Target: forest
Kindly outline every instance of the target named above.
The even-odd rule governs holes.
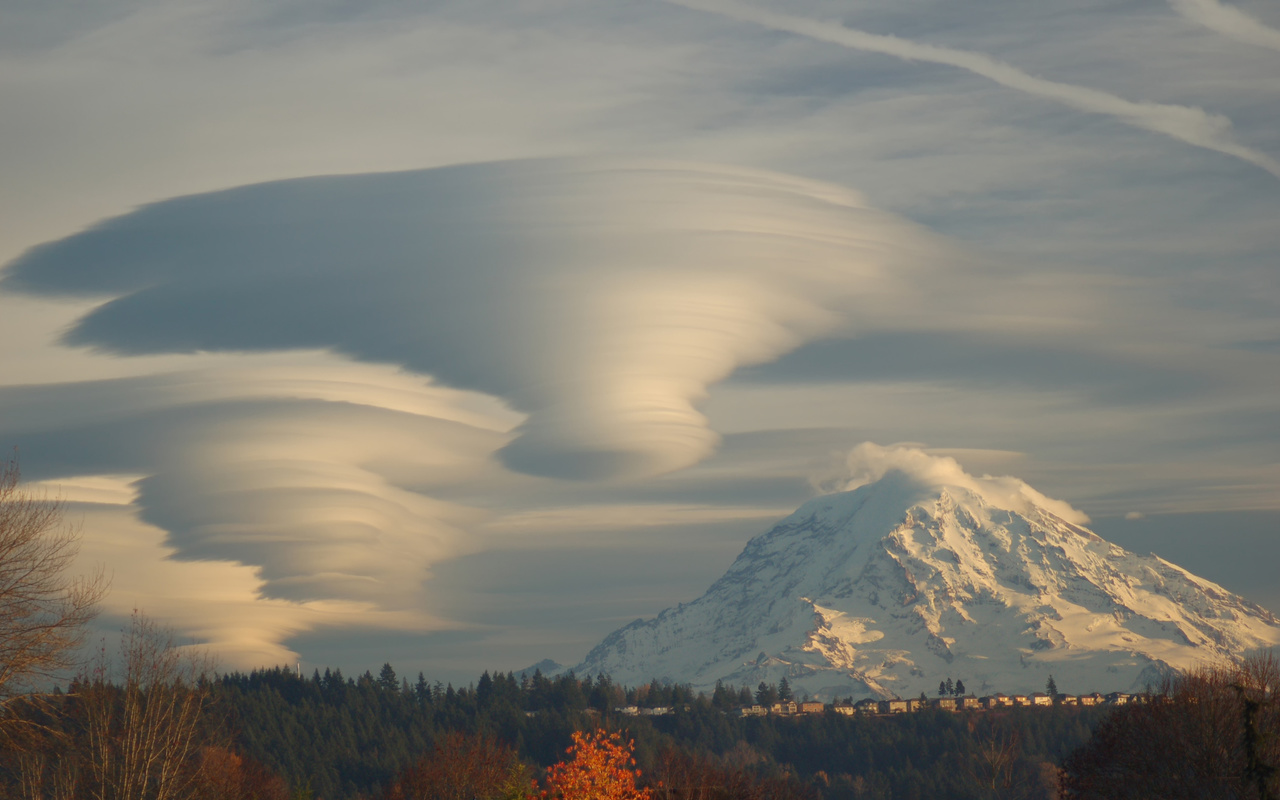
[[[451,765],[470,764],[468,775],[491,772],[488,797],[525,797],[546,789],[570,749],[622,747],[640,797],[923,798],[1054,797],[1062,759],[1085,743],[1108,711],[1102,708],[1009,709],[979,713],[928,711],[890,717],[848,717],[831,713],[792,717],[742,717],[734,712],[746,690],[723,687],[708,695],[677,685],[618,686],[607,678],[483,673],[473,685],[458,687],[398,676],[391,665],[350,678],[333,669],[303,677],[285,667],[214,676],[200,673],[174,654],[161,633],[139,619],[126,644],[136,662],[116,681],[103,672],[80,679],[27,708],[32,730],[24,746],[11,746],[2,766],[11,797],[54,798],[63,785],[95,788],[93,797],[181,797],[346,800],[446,796],[437,774],[431,789],[407,793],[405,787]],[[174,792],[130,795],[118,784],[130,783],[111,771],[130,761],[169,764]],[[667,716],[624,716],[616,709],[628,705],[672,707]],[[161,743],[145,753],[130,741],[149,738]],[[132,783],[146,785],[151,776],[141,773]],[[471,784],[466,797],[483,796]]]
[[[1172,681],[1155,703],[1115,707],[1018,707],[971,712],[930,709],[910,714],[855,716],[835,714],[745,717],[734,712],[744,690],[725,687],[706,695],[678,685],[619,686],[605,676],[482,674],[473,685],[457,687],[399,676],[391,665],[350,678],[333,669],[303,677],[286,667],[220,675],[196,674],[144,620],[131,646],[142,663],[117,680],[90,674],[47,696],[10,706],[0,766],[0,796],[35,800],[71,798],[206,798],[210,800],[410,800],[414,798],[626,800],[845,800],[962,800],[1139,797],[1275,797],[1278,718],[1273,693],[1250,694],[1248,686],[1278,686],[1275,660],[1256,659],[1233,671],[1207,670]],[[671,706],[673,714],[630,717],[617,710],[630,704]],[[1171,764],[1185,768],[1162,793],[1151,794],[1154,776],[1171,772]],[[14,713],[19,711],[28,728],[14,729]]]
[[[1087,740],[1105,710],[1086,708],[1048,710],[1012,709],[992,714],[933,712],[894,717],[852,718],[830,713],[812,716],[743,718],[734,714],[739,691],[702,695],[680,686],[620,687],[604,677],[483,674],[473,687],[434,686],[420,675],[412,682],[399,678],[388,664],[375,676],[368,673],[353,679],[328,671],[302,680],[285,668],[226,676],[218,681],[217,700],[233,718],[240,749],[298,787],[309,787],[319,797],[338,799],[372,794],[451,731],[489,738],[507,745],[534,766],[546,767],[561,759],[574,731],[599,728],[620,732],[633,743],[641,774],[658,775],[665,756],[673,751],[772,783],[798,797],[848,798],[981,797],[983,785],[1040,787],[1055,778],[1054,764]],[[673,706],[674,714],[657,717],[619,716],[619,705]]]

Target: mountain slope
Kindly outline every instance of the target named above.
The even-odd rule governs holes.
[[[962,679],[971,691],[1029,692],[1044,688],[1049,673],[1066,692],[1140,688],[1165,670],[1236,657],[1246,650],[1280,643],[1280,620],[1262,608],[1153,555],[1139,556],[1107,542],[1068,518],[1083,516],[1010,478],[973,478],[947,458],[922,462],[915,456],[856,490],[818,497],[748,545],[726,573],[701,598],[613,632],[575,668],[578,674],[606,673],[633,686],[658,677],[709,689],[717,680],[750,686],[786,676],[792,685],[819,698],[932,694],[946,677]]]

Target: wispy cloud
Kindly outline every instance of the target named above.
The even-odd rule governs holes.
[[[847,459],[848,477],[843,489],[850,490],[878,481],[890,472],[901,472],[923,485],[930,487],[959,487],[973,491],[1011,510],[1022,511],[1033,505],[1049,510],[1067,521],[1085,525],[1090,517],[1065,502],[1047,497],[1020,479],[1008,476],[970,475],[954,457],[929,452],[924,448],[911,444],[883,446],[866,441],[851,450]]]
[[[1169,0],[1170,6],[1179,14],[1189,20],[1224,35],[1242,42],[1280,51],[1280,30],[1268,26],[1261,21],[1233,6],[1223,4],[1215,0]]]
[[[834,23],[782,14],[726,0],[666,0],[674,4],[861,51],[888,55],[907,60],[928,62],[963,69],[1012,89],[1048,99],[1078,110],[1112,117],[1134,127],[1162,134],[1195,146],[1233,156],[1255,165],[1280,178],[1280,160],[1235,141],[1229,118],[1192,106],[1132,101],[1098,89],[1044,79],[1031,75],[1012,65],[981,53],[920,43],[894,36],[870,33]]]

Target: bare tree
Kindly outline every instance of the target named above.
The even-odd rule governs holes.
[[[123,672],[119,686],[112,682],[109,662],[101,656],[89,681],[78,689],[84,708],[86,793],[95,800],[182,800],[199,795],[199,756],[205,741],[202,718],[210,702],[210,662],[198,653],[180,651],[175,645],[172,634],[135,610],[130,627],[121,644]]]
[[[24,717],[10,713],[12,703],[73,665],[88,622],[95,616],[97,604],[106,591],[106,580],[100,571],[89,576],[69,577],[66,572],[78,552],[79,532],[64,522],[64,504],[41,494],[25,491],[20,485],[20,470],[15,459],[0,465],[0,734],[6,734]]]
[[[1021,753],[1017,730],[1001,731],[990,725],[986,733],[978,739],[978,758],[976,762],[975,778],[984,789],[990,792],[990,797],[997,798],[1015,795],[1015,791],[1022,788],[1016,784],[1015,766]]]
[[[1280,662],[1271,654],[1260,654],[1235,665],[1199,669],[1169,678],[1149,702],[1118,707],[1097,729],[1090,741],[1066,759],[1063,786],[1066,797],[1076,800],[1122,800],[1157,797],[1173,800],[1208,797],[1247,800],[1276,800],[1280,795]]]
[[[46,704],[22,709],[38,719],[41,737],[31,737],[34,745],[14,754],[0,750],[0,797],[31,800],[190,800],[220,797],[236,786],[252,788],[249,775],[234,775],[218,767],[217,751],[225,737],[206,717],[213,688],[207,678],[212,668],[205,656],[175,647],[172,634],[137,612],[122,639],[118,665],[102,648],[88,675],[74,680],[68,693],[52,695]],[[220,761],[225,767],[232,762],[225,758]]]

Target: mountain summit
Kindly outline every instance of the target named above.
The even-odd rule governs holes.
[[[860,487],[811,500],[766,533],[751,540],[730,568],[702,597],[609,634],[574,670],[579,674],[605,673],[632,686],[657,678],[708,689],[718,681],[749,686],[786,677],[792,686],[820,698],[932,694],[948,677],[962,680],[972,692],[1028,692],[1043,689],[1050,673],[1064,692],[1140,689],[1164,672],[1237,657],[1250,649],[1280,644],[1280,622],[1271,612],[1156,556],[1131,554],[1083,527],[1084,515],[1012,478],[971,477],[953,460],[902,448],[883,448],[867,444],[854,451]]]

